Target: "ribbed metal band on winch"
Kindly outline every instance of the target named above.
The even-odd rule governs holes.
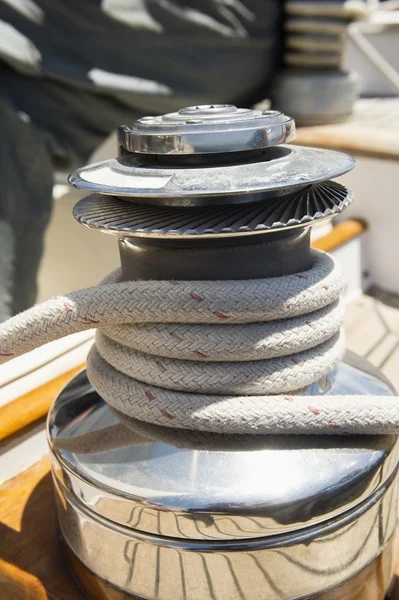
[[[331,181],[315,184],[293,194],[264,203],[241,204],[237,205],[208,207],[205,214],[203,207],[187,208],[148,206],[117,200],[109,197],[105,198],[98,194],[91,195],[77,203],[74,209],[74,216],[82,224],[88,227],[106,232],[128,236],[156,238],[162,237],[177,238],[192,238],[257,234],[289,228],[311,225],[317,220],[324,219],[339,213],[352,202],[352,194],[341,184]]]

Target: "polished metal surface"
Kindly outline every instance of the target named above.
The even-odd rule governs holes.
[[[295,136],[295,123],[293,119],[277,111],[266,110],[262,111],[236,107],[232,105],[215,104],[186,107],[177,112],[154,117],[146,116],[136,121],[131,129],[125,126],[119,128],[119,142],[127,152],[162,155],[184,155],[235,152],[246,150],[262,149],[273,145],[291,141]]]
[[[126,237],[166,238],[183,239],[245,236],[312,225],[316,222],[338,214],[352,203],[353,195],[347,188],[337,182],[328,181],[312,185],[292,194],[262,203],[244,204],[225,206],[213,206],[208,208],[204,214],[204,208],[157,207],[131,203],[95,194],[90,195],[77,203],[74,208],[73,214],[80,223],[90,228],[100,230],[106,233],[122,235]]]
[[[144,534],[106,520],[89,510],[56,481],[56,499],[62,535],[73,552],[90,570],[113,585],[139,598],[165,600],[253,600],[257,599],[278,600],[297,600],[328,590],[351,578],[376,558],[390,544],[396,544],[398,493],[397,479],[393,478],[358,508],[325,524],[308,528],[290,536],[283,535],[260,539],[223,541],[174,539],[157,535]]]
[[[252,159],[241,157],[240,160],[209,165],[175,164],[165,164],[149,156],[129,154],[79,169],[69,177],[70,183],[78,188],[92,192],[121,197],[125,200],[138,203],[186,207],[198,205],[250,202],[287,195],[313,184],[337,177],[351,170],[355,163],[353,158],[341,152],[296,146],[281,145],[267,149]]]
[[[49,444],[53,455],[53,468],[56,479],[94,513],[137,531],[177,538],[213,540],[255,538],[291,532],[295,537],[299,530],[328,521],[359,505],[374,493],[392,476],[398,461],[398,447],[395,436],[314,437],[274,436],[228,436],[227,445],[225,436],[205,436],[197,446],[192,433],[188,432],[186,447],[177,447],[172,443],[151,439],[125,427],[91,387],[83,372],[66,387],[50,411],[48,425]],[[310,387],[306,394],[392,394],[390,388],[377,378],[342,362],[337,371],[328,378]]]

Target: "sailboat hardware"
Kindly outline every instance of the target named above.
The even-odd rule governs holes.
[[[72,184],[92,193],[77,204],[73,214],[83,225],[117,236],[122,268],[97,287],[65,295],[12,320],[0,332],[1,352],[17,354],[44,341],[83,328],[99,328],[96,344],[89,357],[88,369],[65,387],[49,413],[48,432],[61,531],[73,569],[89,594],[100,589],[105,599],[220,600],[302,600],[306,598],[350,600],[366,576],[379,584],[376,600],[383,600],[394,572],[397,512],[398,421],[397,400],[389,383],[363,359],[343,352],[340,268],[332,258],[310,250],[310,226],[341,212],[352,200],[351,192],[331,179],[353,168],[353,159],[341,153],[287,145],[294,135],[294,120],[276,111],[249,111],[226,105],[189,107],[163,117],[146,117],[120,129],[120,157],[83,168],[71,175]],[[31,321],[36,314],[35,331],[29,335]]]

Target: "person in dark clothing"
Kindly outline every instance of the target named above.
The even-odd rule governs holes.
[[[0,321],[34,304],[37,288],[36,278],[41,257],[44,233],[51,213],[54,169],[69,171],[84,163],[105,138],[120,124],[129,124],[144,114],[161,114],[194,104],[229,102],[247,106],[264,97],[264,89],[279,60],[281,2],[277,0],[78,0],[1,0],[0,5],[0,114],[0,240]]]

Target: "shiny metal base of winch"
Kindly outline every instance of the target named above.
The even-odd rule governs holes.
[[[198,445],[187,431],[187,444],[151,438],[123,425],[91,387],[84,371],[64,389],[49,413],[48,430],[61,533],[76,563],[123,594],[120,598],[141,598],[147,600],[223,600],[242,599],[294,600],[312,597],[344,599],[323,594],[353,579],[389,549],[396,532],[398,508],[397,470],[399,447],[396,436],[288,437],[232,436],[231,444],[218,447],[213,436]],[[331,376],[308,389],[307,394],[394,394],[389,385],[366,361],[350,354]],[[392,565],[387,567],[384,585],[388,589],[395,553],[392,548]]]
[[[392,581],[392,588],[395,581],[395,561],[397,541],[397,536],[393,536],[381,554],[365,568],[353,577],[347,580],[341,585],[321,594],[302,600],[390,600],[395,597],[388,591],[388,582]],[[116,588],[93,573],[66,547],[65,550],[69,564],[80,586],[90,597],[103,600],[144,600]]]

